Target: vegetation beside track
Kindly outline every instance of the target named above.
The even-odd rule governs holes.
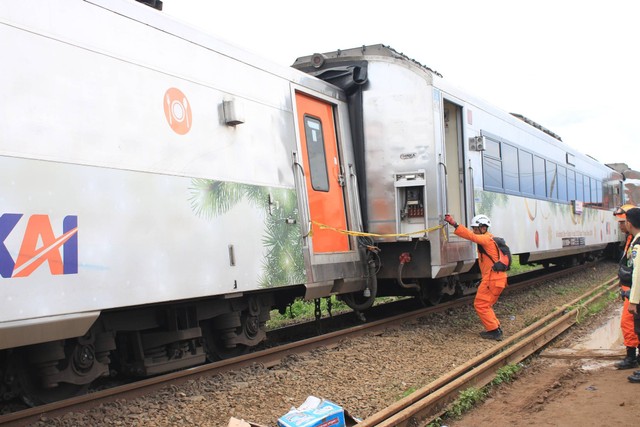
[[[286,312],[282,314],[277,310],[271,310],[271,318],[267,323],[267,329],[274,329],[288,325],[294,322],[309,321],[315,319],[315,301],[312,300],[308,301],[298,299],[287,308]],[[331,314],[337,314],[347,312],[352,310],[345,303],[334,295],[329,298],[322,298],[320,304],[321,313],[327,314],[329,311],[329,301],[331,302],[330,307]],[[541,268],[541,266],[520,265],[518,257],[514,257],[511,268],[508,274],[511,276],[524,273]],[[383,304],[396,301],[405,297],[381,297],[376,299],[375,305]]]

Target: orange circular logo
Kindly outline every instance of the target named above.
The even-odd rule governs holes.
[[[191,108],[183,92],[176,88],[169,88],[165,93],[163,101],[166,119],[170,127],[178,134],[183,135],[190,131],[192,123],[192,115]]]

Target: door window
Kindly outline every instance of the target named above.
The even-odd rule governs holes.
[[[329,185],[326,157],[324,146],[324,141],[322,127],[322,123],[317,119],[313,117],[305,115],[304,119],[306,142],[307,140],[307,149],[309,165],[309,171],[313,190],[329,192]]]

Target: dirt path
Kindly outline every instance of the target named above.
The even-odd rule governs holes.
[[[495,391],[485,403],[468,413],[460,420],[447,420],[446,425],[450,427],[515,426],[612,426],[635,425],[640,409],[640,384],[632,384],[626,380],[633,370],[616,370],[613,365],[616,360],[586,359],[573,360],[538,357],[519,375],[516,381]],[[624,351],[619,337],[610,336],[609,343],[603,343],[601,336],[593,340],[593,335],[586,336],[577,331],[558,344],[555,348],[577,347],[595,349],[609,349]],[[589,330],[609,330],[612,335],[618,332],[610,327],[617,325],[619,309],[614,305],[599,319],[602,326],[598,329],[598,324],[593,325]]]

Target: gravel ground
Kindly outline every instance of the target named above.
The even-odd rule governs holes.
[[[492,346],[493,342],[480,339],[478,335],[482,327],[471,306],[432,315],[391,330],[344,341],[334,348],[317,350],[309,354],[292,356],[272,368],[254,367],[201,379],[164,389],[159,393],[132,400],[105,404],[88,411],[68,414],[59,418],[43,418],[34,426],[165,426],[169,425],[226,426],[231,416],[274,427],[277,418],[312,395],[328,399],[347,409],[354,417],[365,418],[384,408],[408,393],[425,385]],[[507,337],[585,292],[587,288],[615,276],[617,264],[607,263],[563,279],[545,282],[533,290],[504,294],[494,308]]]

